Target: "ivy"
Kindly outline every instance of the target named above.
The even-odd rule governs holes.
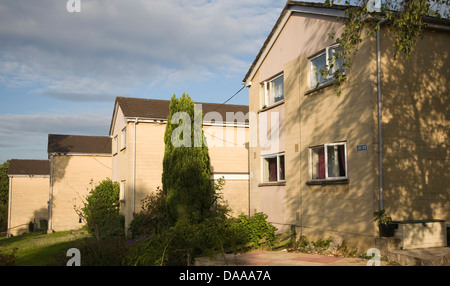
[[[346,72],[350,70],[352,66],[352,57],[358,52],[362,39],[363,31],[369,36],[374,36],[378,28],[377,23],[383,19],[387,19],[386,25],[394,36],[394,49],[396,58],[401,52],[409,60],[418,39],[423,37],[423,32],[426,25],[425,17],[434,17],[440,19],[445,18],[449,19],[450,13],[449,6],[450,0],[407,0],[403,1],[389,0],[382,1],[380,12],[369,12],[367,8],[369,0],[346,1],[338,0],[326,0],[324,6],[330,6],[337,4],[343,4],[346,6],[344,17],[340,18],[344,25],[342,34],[336,39],[336,43],[343,47],[345,52],[342,55]],[[345,79],[340,72],[333,75],[338,91],[339,96],[341,92],[341,84]],[[329,37],[333,39],[336,37],[336,33],[330,33]]]

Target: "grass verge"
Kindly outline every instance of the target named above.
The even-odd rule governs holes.
[[[71,231],[67,231],[63,232],[57,232],[49,234],[45,233],[30,233],[10,238],[4,237],[0,238],[0,253],[12,253],[16,249],[15,253],[17,266],[44,266],[55,265],[55,257],[65,255],[68,249],[79,246],[81,242],[82,242],[90,237],[89,235],[83,232]]]

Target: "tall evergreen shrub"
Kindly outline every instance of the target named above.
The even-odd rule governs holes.
[[[210,178],[210,159],[207,146],[206,146],[201,124],[203,115],[201,111],[194,111],[195,105],[191,98],[187,94],[183,94],[179,99],[174,95],[171,100],[169,108],[170,109],[164,137],[165,147],[163,162],[162,187],[166,198],[166,203],[169,221],[173,224],[181,218],[186,219],[193,223],[201,222],[203,218],[209,215],[212,204],[214,200],[214,188]]]

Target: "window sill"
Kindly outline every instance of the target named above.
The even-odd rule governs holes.
[[[308,185],[332,185],[347,184],[349,183],[349,179],[333,179],[331,180],[321,180],[309,181],[305,183]]]
[[[258,187],[275,186],[285,186],[286,184],[286,182],[285,181],[282,181],[278,182],[268,182],[260,183],[259,182]]]
[[[338,80],[334,79],[330,81],[322,84],[317,87],[309,89],[309,90],[304,93],[304,96],[310,95],[311,94],[322,90],[335,84],[337,81]],[[344,81],[346,76],[346,75],[344,73],[343,78]]]
[[[285,100],[284,99],[274,104],[269,106],[265,106],[258,111],[258,113],[264,112],[271,109],[276,107],[285,103]]]

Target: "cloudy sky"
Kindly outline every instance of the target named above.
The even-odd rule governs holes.
[[[8,159],[46,159],[47,134],[108,135],[115,96],[169,99],[175,93],[178,97],[185,91],[197,102],[223,102],[240,89],[242,80],[285,5],[285,0],[80,0],[81,12],[68,13],[66,5],[68,0],[0,0],[0,164]],[[246,88],[228,103],[237,104],[248,104],[248,90]]]

